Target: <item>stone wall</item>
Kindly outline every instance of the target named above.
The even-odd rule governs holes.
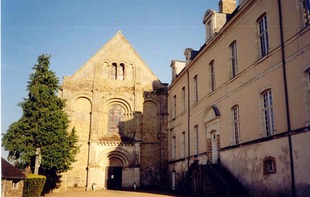
[[[22,197],[23,195],[23,191],[24,181],[13,182],[12,180],[2,180],[1,183],[2,197]]]

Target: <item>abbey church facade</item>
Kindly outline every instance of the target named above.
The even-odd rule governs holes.
[[[121,33],[119,32],[84,65],[73,75],[64,78],[60,98],[67,100],[66,110],[70,119],[70,130],[74,127],[79,137],[80,152],[77,156],[76,161],[73,165],[73,169],[62,175],[62,181],[61,190],[75,189],[79,190],[102,189],[117,189],[139,187],[158,186],[165,181],[165,177],[167,170],[167,162],[168,158],[166,129],[167,125],[167,84],[162,84]]]

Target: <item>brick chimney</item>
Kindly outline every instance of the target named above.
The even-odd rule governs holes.
[[[231,14],[236,8],[236,0],[220,0],[219,3],[219,13]]]

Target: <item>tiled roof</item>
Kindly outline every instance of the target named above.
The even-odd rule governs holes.
[[[25,177],[25,175],[17,168],[12,165],[7,161],[5,159],[1,158],[1,163],[2,167],[1,165],[2,176],[2,180],[5,179],[10,179],[8,180],[16,179],[21,180],[19,179],[24,179]]]

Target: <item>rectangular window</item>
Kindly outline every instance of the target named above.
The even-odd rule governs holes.
[[[267,19],[266,15],[263,15],[263,16],[259,18],[258,23],[259,35],[260,53],[260,57],[263,57],[267,55],[269,50],[268,34],[267,23]]]
[[[184,158],[185,158],[186,148],[186,143],[185,132],[182,132],[182,139],[181,144],[182,142],[181,147],[181,157]]]
[[[236,76],[237,72],[237,48],[236,41],[235,41],[231,43],[229,47],[230,49],[230,56],[231,72],[231,76],[232,78]]]
[[[193,79],[194,91],[194,96],[193,101],[194,103],[198,102],[198,77],[196,74]]]
[[[273,108],[273,103],[271,90],[267,90],[262,94],[263,104],[263,110],[264,120],[265,136],[269,136],[274,135],[274,125]]]
[[[186,108],[185,99],[185,87],[182,87],[182,111],[184,112]]]
[[[215,74],[214,61],[211,61],[209,65],[210,80],[210,89],[212,93],[215,89]]]
[[[303,14],[303,19],[304,25],[305,27],[309,26],[310,22],[310,0],[302,0]]]
[[[195,154],[197,155],[199,152],[199,133],[198,126],[197,124],[194,128],[195,142],[195,146],[196,144],[195,149]]]
[[[176,116],[176,95],[174,95],[173,98],[173,103],[172,116],[174,119]]]
[[[237,105],[232,108],[232,112],[233,128],[233,138],[234,144],[239,144],[240,142],[240,130],[239,113],[239,106]]]
[[[174,160],[176,159],[176,137],[174,136],[172,137],[171,146],[171,159]]]

